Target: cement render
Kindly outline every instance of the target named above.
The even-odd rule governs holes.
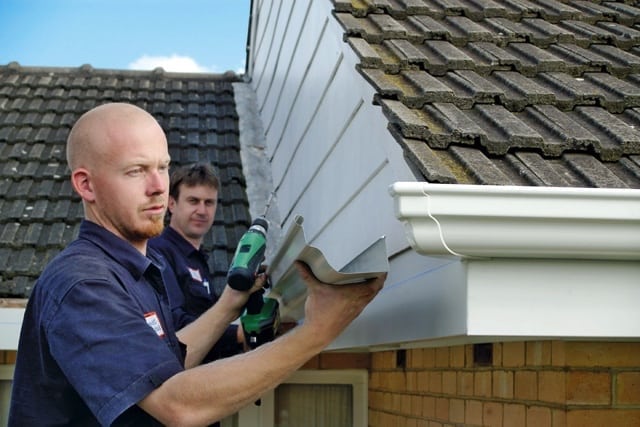
[[[266,147],[266,142],[263,124],[257,109],[257,102],[255,93],[248,83],[233,83],[236,108],[239,119],[238,127],[239,131],[240,152],[246,183],[246,191],[249,204],[249,210],[252,218],[263,215],[269,198],[274,188],[270,164]],[[267,240],[266,258],[268,262],[278,248],[282,237],[282,233],[278,209],[277,198],[274,194],[267,212],[267,218],[269,225]]]

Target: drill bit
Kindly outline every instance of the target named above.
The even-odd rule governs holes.
[[[271,191],[269,197],[265,206],[264,212],[262,215],[262,217],[266,217],[267,213],[269,209],[273,198],[275,193],[274,191]]]

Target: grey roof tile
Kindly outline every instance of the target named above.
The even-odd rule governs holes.
[[[34,248],[25,247],[14,253],[12,257],[12,265],[11,267],[14,272],[21,275],[25,275],[30,273],[32,265],[36,254]]]
[[[453,145],[448,149],[453,156],[462,166],[466,168],[469,172],[480,184],[493,185],[497,185],[509,181],[505,173],[490,160],[483,152],[470,147],[465,147]]]
[[[12,222],[4,225],[1,233],[0,231],[0,243],[7,245],[13,245],[16,240],[16,235],[21,223],[16,222]]]
[[[626,184],[601,162],[591,156],[583,154],[568,153],[563,155],[572,169],[593,187],[608,188],[625,188]]]
[[[446,35],[447,40],[457,46],[463,46],[470,42],[479,41],[491,41],[494,37],[490,30],[469,18],[462,16],[446,16],[443,21],[444,23],[449,29]]]
[[[554,104],[556,97],[553,91],[536,82],[535,80],[513,71],[494,71],[489,78],[495,86],[500,88],[499,98],[501,103],[511,111],[522,111],[526,106],[540,104]]]
[[[575,76],[579,76],[586,72],[591,72],[605,70],[610,72],[614,69],[613,64],[610,60],[602,56],[591,50],[573,44],[565,43],[558,43],[550,46],[549,51],[565,62],[567,72]]]
[[[166,73],[158,70],[147,72],[116,70],[96,70],[89,66],[77,68],[32,68],[13,63],[0,68],[0,195],[0,297],[27,297],[43,266],[77,235],[83,212],[79,197],[74,193],[69,181],[65,155],[65,143],[70,128],[80,115],[89,109],[104,102],[125,101],[141,106],[154,115],[167,134],[173,166],[209,160],[217,169],[221,180],[220,210],[224,215],[217,219],[212,235],[225,235],[224,241],[204,240],[209,249],[215,247],[216,258],[211,260],[216,269],[216,280],[218,284],[223,282],[237,240],[250,223],[238,138],[238,118],[235,108],[232,82],[237,81],[234,76]],[[235,233],[226,233],[230,227]]]
[[[33,223],[29,224],[25,234],[22,241],[25,245],[32,246],[37,245],[43,233],[43,228],[46,226],[41,221],[37,223]]]
[[[344,37],[360,60],[357,69],[375,90],[373,103],[379,105],[389,121],[389,130],[404,151],[409,164],[418,178],[433,182],[492,184],[640,188],[638,131],[640,127],[640,9],[634,3],[621,1],[591,2],[579,0],[437,0],[385,2],[365,0],[361,2],[334,1],[336,19],[344,27]]]
[[[518,60],[516,64],[516,70],[526,75],[533,76],[540,73],[545,72],[565,71],[566,63],[552,53],[533,44],[529,43],[511,43],[507,46],[506,50],[513,54]]]
[[[599,144],[598,141],[594,135],[582,127],[577,125],[575,121],[568,115],[551,105],[534,105],[526,109],[521,119],[542,136],[544,145],[543,152],[546,155],[559,156],[565,149],[572,150],[587,150]]]
[[[480,138],[480,142],[487,150],[491,154],[505,155],[511,147],[526,148],[532,148],[541,146],[543,139],[537,132],[504,107],[499,105],[487,104],[475,106],[469,113],[476,121],[484,131]]]
[[[537,11],[543,18],[552,22],[557,22],[561,20],[579,19],[583,13],[570,5],[569,5],[552,0],[536,0],[536,4],[540,7]]]
[[[13,250],[10,246],[9,244],[1,244],[0,247],[0,269],[1,271],[5,271],[8,269],[9,265],[9,259],[11,254]],[[8,286],[6,283],[6,278],[4,284],[3,282],[3,286]],[[5,226],[0,226],[0,231],[3,227]]]
[[[604,15],[611,16],[616,21],[628,26],[640,23],[640,11],[638,4],[608,1],[602,3],[602,10]],[[596,4],[592,6],[596,8],[600,5]],[[584,1],[579,3],[585,3]]]
[[[466,46],[465,51],[469,57],[474,60],[475,70],[487,75],[496,70],[505,71],[509,71],[514,70],[519,62],[518,58],[498,45],[490,42],[471,42]]]
[[[417,15],[413,16],[409,16],[407,19],[408,24],[412,27],[415,33],[420,33],[417,36],[419,43],[427,39],[446,39],[448,34],[450,39],[451,38],[449,29],[444,21],[445,17],[438,18],[427,15]]]
[[[443,159],[440,158],[430,147],[419,140],[406,138],[399,136],[398,141],[405,151],[405,155],[411,159],[413,164],[419,168],[421,173],[429,180],[434,182],[449,183],[456,183],[457,179],[446,165]]]
[[[428,145],[434,148],[446,148],[453,142],[468,144],[473,144],[486,134],[477,122],[454,105],[449,103],[436,103],[426,106],[421,110],[408,108],[404,103],[384,100],[382,105],[385,112],[390,119],[391,123],[400,129],[403,137],[411,138],[426,139],[430,141]]]
[[[626,154],[635,154],[640,152],[640,127],[632,126],[619,118],[615,115],[611,114],[600,108],[594,107],[577,107],[576,112],[579,116],[583,124],[594,133],[598,135],[598,139],[603,147],[610,147],[614,150]],[[617,159],[613,157],[608,160]]]
[[[442,79],[445,84],[454,90],[457,100],[453,101],[462,108],[470,108],[477,103],[493,103],[502,95],[502,91],[491,82],[473,71],[463,70],[456,70],[458,71],[448,72]]]
[[[516,152],[515,154],[506,156],[507,160],[512,164],[512,167],[517,168],[519,174],[523,175],[528,182],[537,183],[537,185],[550,186],[557,186],[561,187],[570,185],[566,179],[543,158],[540,154],[532,152]]]

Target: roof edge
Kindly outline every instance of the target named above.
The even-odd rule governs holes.
[[[227,71],[223,73],[208,73],[186,72],[170,72],[165,70],[161,67],[157,67],[152,70],[139,70],[117,69],[96,68],[89,64],[84,64],[77,67],[30,66],[24,66],[14,60],[6,65],[0,65],[0,71],[5,70],[20,72],[43,73],[60,73],[83,72],[89,75],[94,73],[99,74],[127,75],[134,76],[147,75],[151,74],[159,77],[163,76],[171,78],[182,78],[225,81],[234,82],[244,82],[244,77],[232,71]]]

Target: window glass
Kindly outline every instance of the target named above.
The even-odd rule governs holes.
[[[353,393],[352,386],[348,384],[282,384],[276,389],[274,398],[275,414],[274,427],[296,427],[300,426],[311,427],[353,427]]]

